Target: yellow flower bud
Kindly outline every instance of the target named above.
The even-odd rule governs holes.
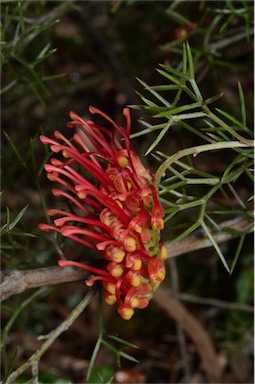
[[[131,308],[127,307],[119,307],[118,310],[118,312],[123,319],[128,320],[133,316],[134,312],[135,311]]]
[[[104,298],[105,302],[109,305],[114,305],[116,303],[117,299],[115,295],[105,294]]]
[[[117,156],[117,161],[121,168],[126,168],[128,165],[128,158],[124,156],[119,156],[118,158]]]

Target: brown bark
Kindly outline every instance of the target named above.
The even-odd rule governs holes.
[[[2,301],[10,297],[15,294],[20,293],[31,288],[75,281],[82,280],[88,278],[89,273],[81,269],[72,267],[62,268],[57,266],[55,267],[46,267],[23,271],[19,270],[8,272],[1,272],[0,299]],[[196,250],[211,247],[212,245],[209,239],[203,238],[200,229],[182,240],[172,245],[169,241],[165,243],[168,249],[168,257],[174,257]],[[234,219],[220,224],[223,233],[218,233],[214,235],[215,241],[219,244],[226,242],[240,235],[238,231],[242,232],[246,231],[247,233],[253,231],[253,221],[246,217],[238,217]],[[226,228],[232,231],[232,233],[226,232]]]
[[[164,309],[171,318],[176,321],[186,333],[187,335],[192,341],[196,348],[201,360],[203,368],[209,382],[214,383],[220,383],[221,369],[217,355],[210,337],[203,326],[200,323],[178,300],[173,297],[167,289],[159,288],[154,294],[153,298],[162,309]]]

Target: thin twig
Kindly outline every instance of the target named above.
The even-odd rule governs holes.
[[[254,224],[252,219],[243,216],[239,216],[231,220],[225,221],[218,226],[223,230],[221,232],[217,232],[211,231],[215,241],[217,244],[221,244],[231,240],[240,236],[244,233],[249,233],[253,232],[254,228]],[[168,257],[174,257],[197,250],[212,247],[212,244],[210,240],[204,236],[203,232],[199,229],[192,234],[186,237],[180,241],[172,245],[170,241],[164,242],[168,250]]]
[[[191,377],[187,350],[187,343],[184,331],[183,330],[180,326],[178,322],[176,322],[176,328],[178,341],[183,368],[185,378],[185,382],[190,382]],[[172,286],[172,295],[177,299],[179,299],[179,282],[178,273],[176,265],[176,262],[174,258],[170,258],[169,262],[170,266],[170,271]]]
[[[32,19],[26,18],[25,20],[28,24],[32,24],[34,26],[42,25],[58,19],[61,17],[73,7],[74,0],[69,0],[65,2],[62,2],[48,13],[36,19]]]
[[[32,383],[33,384],[39,384],[39,379],[38,381],[39,373],[38,361],[33,361],[31,364],[32,378],[33,376]]]
[[[246,38],[247,34],[245,30],[244,30],[237,34],[235,30],[235,35],[226,37],[225,39],[222,39],[218,41],[214,42],[209,45],[209,52],[215,54],[217,51],[229,46],[245,38]],[[250,30],[249,28],[249,34],[252,36],[254,32],[252,27]]]
[[[158,191],[160,182],[165,173],[170,166],[172,164],[178,160],[189,155],[193,155],[195,158],[199,153],[218,150],[247,147],[254,147],[254,140],[249,140],[244,138],[237,133],[232,130],[232,128],[228,127],[222,120],[212,113],[205,104],[202,108],[206,113],[209,117],[213,118],[214,121],[217,120],[217,122],[224,124],[228,131],[236,138],[241,141],[224,141],[220,142],[201,145],[196,146],[187,148],[180,150],[169,157],[160,165],[155,175],[155,187]]]
[[[50,285],[88,279],[89,273],[82,269],[69,267],[63,268],[57,266],[55,267],[47,267],[24,271],[18,270],[10,272],[1,272],[0,301],[2,301],[12,296],[12,295],[20,293],[28,289]],[[227,221],[220,224],[221,231],[220,233],[212,231],[211,232],[215,240],[219,244],[221,244],[238,237],[245,232],[247,233],[253,231],[253,221],[247,217],[240,216],[232,220]],[[212,247],[212,243],[209,239],[205,238],[203,233],[199,230],[197,231],[178,242],[172,245],[170,241],[165,242],[168,249],[168,257],[170,258],[182,255],[195,250]],[[235,233],[230,233],[231,230]]]
[[[35,364],[38,363],[43,354],[47,351],[54,342],[64,331],[68,330],[77,318],[83,311],[88,305],[91,299],[96,292],[96,288],[94,287],[89,290],[87,295],[83,299],[68,316],[65,321],[60,324],[55,330],[50,333],[48,338],[36,352],[21,366],[10,375],[4,384],[10,384],[14,382],[19,376],[29,368],[35,367]]]
[[[255,312],[253,306],[241,303],[232,302],[228,302],[212,298],[204,298],[185,293],[179,293],[179,298],[181,301],[190,302],[198,304],[216,307],[226,310],[237,310],[251,313]]]
[[[153,299],[163,309],[180,325],[195,345],[200,358],[208,380],[211,383],[219,383],[221,375],[221,368],[218,360],[217,355],[210,337],[208,333],[199,321],[176,299],[170,294],[169,290],[160,287],[154,294]]]

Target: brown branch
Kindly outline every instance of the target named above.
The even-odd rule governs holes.
[[[187,334],[194,344],[200,357],[204,369],[209,382],[214,383],[220,383],[221,369],[217,355],[210,337],[208,333],[196,318],[176,299],[172,296],[167,289],[159,288],[154,294],[153,298],[161,308],[165,310],[171,318],[175,320]]]
[[[0,299],[2,301],[15,294],[20,293],[28,289],[33,288],[55,284],[63,283],[87,279],[90,273],[82,269],[74,268],[70,267],[62,268],[57,266],[55,267],[50,267],[40,268],[29,270],[24,271],[18,270],[11,272],[1,272]]]
[[[215,241],[219,244],[224,243],[247,233],[253,232],[253,220],[246,217],[241,216],[232,220],[226,221],[220,224],[219,226],[222,230],[222,232],[217,232],[211,231],[211,233],[214,237]],[[192,234],[186,237],[180,241],[172,245],[170,241],[164,242],[168,249],[168,257],[174,257],[193,251],[210,247],[212,247],[211,241],[207,238],[205,238],[203,232],[199,229]]]
[[[10,297],[15,294],[20,293],[28,289],[43,286],[82,280],[88,278],[89,273],[81,269],[68,267],[66,268],[57,267],[47,267],[24,271],[18,270],[11,272],[1,272],[0,299],[2,301]],[[213,246],[212,245],[209,239],[201,237],[202,233],[199,229],[184,239],[172,245],[171,242],[166,242],[168,249],[169,257],[174,257],[196,250]],[[253,222],[250,218],[239,217],[238,218],[225,222],[220,225],[222,229],[222,233],[217,233],[214,235],[215,241],[219,244],[226,242],[241,235],[252,231]],[[227,233],[225,229],[236,231],[235,233]]]
[[[191,380],[190,364],[188,356],[187,343],[186,337],[183,329],[177,321],[176,324],[176,333],[179,346],[179,348],[182,364],[184,375],[184,379],[189,383]],[[179,279],[178,272],[176,264],[176,260],[173,258],[169,258],[170,271],[171,289],[172,293],[172,297],[179,299],[180,290],[179,283]]]

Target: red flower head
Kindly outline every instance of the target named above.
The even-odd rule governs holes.
[[[72,143],[58,131],[54,132],[55,140],[41,135],[42,144],[48,144],[53,152],[62,154],[62,160],[51,158],[50,163],[45,165],[45,169],[50,180],[59,184],[61,189],[54,188],[52,192],[54,196],[67,198],[74,206],[75,212],[53,209],[48,212],[50,216],[59,216],[54,221],[54,225],[40,224],[40,228],[45,231],[56,231],[96,251],[106,261],[105,266],[101,269],[85,264],[64,260],[59,261],[60,266],[77,266],[85,269],[93,273],[92,277],[87,280],[86,284],[90,286],[97,280],[102,280],[105,291],[105,301],[109,304],[119,303],[118,311],[122,318],[130,319],[134,312],[134,308],[143,308],[147,306],[153,292],[165,277],[164,260],[166,256],[165,246],[159,245],[159,232],[163,227],[163,210],[159,203],[153,183],[153,176],[141,163],[130,142],[130,113],[128,108],[124,109],[124,113],[127,123],[126,129],[119,126],[100,110],[90,106],[90,113],[103,116],[113,126],[112,130],[95,124],[93,121],[85,121],[73,112],[69,113],[72,120],[66,125],[71,128],[77,128],[80,133],[74,133]]]

